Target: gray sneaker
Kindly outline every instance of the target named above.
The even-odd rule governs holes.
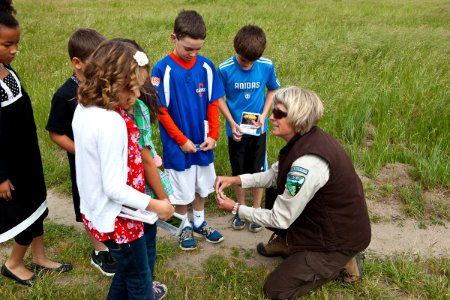
[[[239,216],[240,215],[235,215],[235,216],[232,221],[232,228],[236,230],[241,230],[245,228],[246,224],[246,222],[242,220]]]
[[[262,230],[263,227],[260,225],[256,223],[250,223],[248,229],[251,232],[256,233]]]
[[[188,226],[184,228],[183,229],[179,237],[180,244],[179,245],[182,250],[189,251],[194,250],[197,248],[197,244],[195,240],[193,235],[193,231],[192,227]]]

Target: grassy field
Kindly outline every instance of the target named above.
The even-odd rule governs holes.
[[[410,165],[420,193],[431,188],[450,189],[449,149],[450,95],[450,2],[434,0],[297,1],[279,0],[220,1],[144,0],[129,1],[109,0],[85,1],[16,0],[15,4],[22,30],[20,53],[13,63],[32,99],[48,186],[66,193],[70,192],[70,179],[65,154],[51,142],[45,129],[52,95],[71,73],[66,41],[77,27],[92,27],[109,38],[124,37],[136,39],[147,51],[153,63],[167,55],[173,46],[169,39],[175,17],[181,9],[195,9],[204,16],[208,32],[202,54],[213,60],[216,65],[233,55],[232,40],[238,29],[245,24],[257,24],[267,32],[268,45],[264,56],[273,60],[281,85],[297,85],[316,91],[325,103],[325,114],[320,126],[333,135],[344,145],[357,167],[365,176],[374,177],[387,163],[404,163]],[[312,299],[351,298],[413,298],[446,299],[449,295],[449,282],[448,259],[423,259],[408,255],[399,257],[366,259],[367,280],[351,287],[335,282],[307,296]],[[241,254],[231,260],[225,257],[211,257],[205,266],[205,273],[200,275],[180,274],[162,267],[171,255],[176,255],[176,245],[164,240],[159,246],[158,279],[169,284],[171,291],[170,299],[261,299],[262,280],[269,270],[247,268]],[[90,246],[81,234],[69,228],[48,224],[47,244],[57,243],[50,248],[63,259],[80,261],[84,266],[63,279],[50,277],[32,291],[9,285],[0,277],[0,293],[7,298],[60,299],[103,299],[110,283],[92,271],[86,257]],[[215,166],[218,174],[230,174],[224,125],[216,152]],[[278,151],[285,143],[269,136],[269,163],[276,161]],[[205,282],[206,291],[201,291],[197,281]],[[243,272],[233,272],[237,267]]]

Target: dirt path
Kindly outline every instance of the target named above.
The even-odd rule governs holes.
[[[417,254],[423,257],[450,257],[450,224],[430,226],[421,230],[417,221],[396,217],[398,212],[394,207],[390,207],[388,212],[385,204],[384,209],[385,214],[390,215],[388,221],[372,224],[372,239],[367,252],[382,256],[389,256],[397,253],[408,252]],[[239,252],[239,257],[247,257],[249,265],[264,265],[269,266],[277,262],[276,260],[263,257],[257,254],[255,248],[258,243],[267,241],[271,235],[270,231],[265,229],[258,233],[251,233],[247,230],[235,231],[230,227],[231,215],[208,218],[208,222],[221,232],[226,240],[220,244],[214,245],[200,240],[198,249],[190,252],[183,252],[170,262],[170,267],[179,268],[183,266],[199,266],[209,256],[215,254],[229,254]],[[57,194],[50,190],[48,194],[49,218],[54,222],[69,225],[82,229],[81,224],[74,221],[74,214],[71,199]],[[369,209],[373,211],[381,211],[379,204],[368,201]],[[158,235],[168,238],[175,238],[167,235],[164,230],[159,230]]]

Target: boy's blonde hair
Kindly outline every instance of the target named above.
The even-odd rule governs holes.
[[[282,104],[287,110],[287,122],[293,127],[295,131],[303,135],[311,130],[315,126],[317,125],[323,114],[324,108],[322,103],[317,94],[311,91],[294,86],[290,86],[278,90],[273,97],[273,105]]]
[[[119,105],[118,93],[122,91],[131,91],[140,87],[140,82],[144,82],[142,69],[148,69],[148,65],[140,67],[134,57],[136,50],[130,43],[114,40],[102,42],[87,61],[84,73],[85,79],[80,85],[78,89],[78,102],[84,106],[96,106],[110,110],[114,110]]]

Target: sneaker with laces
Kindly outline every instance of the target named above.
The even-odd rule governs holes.
[[[101,251],[97,254],[95,254],[95,249],[92,254],[91,260],[91,264],[99,270],[103,275],[108,276],[114,276],[115,273],[117,268],[117,263],[110,253],[109,251]]]
[[[284,258],[288,257],[290,254],[290,252],[288,248],[287,243],[285,239],[273,233],[267,244],[259,243],[257,246],[257,252],[261,255],[267,257],[272,257],[281,256]]]
[[[248,229],[251,232],[256,233],[262,230],[262,226],[256,223],[250,223]]]
[[[193,229],[196,234],[201,237],[205,237],[207,242],[214,243],[219,243],[223,241],[224,237],[216,230],[207,224],[205,220],[197,229],[193,223]]]
[[[344,269],[341,274],[345,282],[350,283],[355,282],[359,280],[363,277],[363,271],[361,261],[362,258],[361,253],[359,253],[353,257],[345,266]]]
[[[232,228],[236,230],[241,230],[245,228],[246,224],[246,222],[242,220],[239,216],[240,215],[235,215],[235,216],[232,221]]]
[[[159,300],[164,299],[167,295],[168,290],[166,285],[161,283],[157,281],[153,281],[153,299],[155,300]]]
[[[192,227],[188,226],[184,228],[183,228],[179,237],[180,244],[180,248],[187,251],[194,250],[197,248],[197,244],[195,240],[193,235],[193,231]]]

